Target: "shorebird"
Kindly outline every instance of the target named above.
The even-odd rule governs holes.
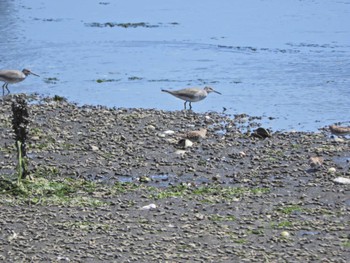
[[[334,125],[330,125],[329,127],[331,132],[336,135],[343,135],[350,134],[350,127],[346,127]]]
[[[221,95],[221,93],[217,91],[210,87],[207,86],[203,88],[205,89],[195,88],[188,88],[177,90],[171,91],[173,90],[168,90],[162,89],[163,92],[165,92],[169,93],[174,96],[185,101],[184,106],[185,111],[186,109],[186,103],[189,102],[190,109],[191,111],[192,107],[191,102],[195,102],[200,101],[206,98],[207,97],[209,93],[213,92],[217,93]]]
[[[320,157],[310,157],[308,161],[309,166],[310,164],[311,169],[316,170],[317,170],[322,167],[323,167],[324,158]]]
[[[23,69],[22,71],[18,70],[0,70],[0,81],[3,81],[4,83],[2,87],[3,91],[3,97],[5,94],[5,88],[7,91],[9,95],[10,91],[8,88],[8,84],[11,83],[17,83],[23,81],[27,76],[31,74],[38,77],[40,76],[36,74],[27,69]]]
[[[188,140],[194,141],[198,141],[202,139],[206,138],[207,130],[207,129],[202,128],[198,129],[200,130],[190,131],[184,134],[180,134],[180,137],[190,139]]]

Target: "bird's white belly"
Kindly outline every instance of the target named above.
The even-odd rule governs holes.
[[[207,97],[205,96],[198,95],[190,97],[189,96],[175,95],[177,97],[184,100],[191,102],[195,102],[203,100],[203,99]]]
[[[26,78],[21,78],[20,80],[19,78],[13,79],[8,79],[0,78],[0,82],[1,81],[13,84],[13,83],[17,83],[22,81]]]

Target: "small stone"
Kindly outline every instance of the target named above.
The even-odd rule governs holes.
[[[156,127],[152,125],[150,125],[146,126],[147,131],[148,130],[152,130],[153,132],[156,128]]]
[[[336,168],[332,167],[331,166],[328,170],[329,175],[330,174],[332,174],[336,173]]]
[[[140,210],[149,210],[156,209],[157,208],[156,204],[152,204],[154,203],[147,205],[140,208]]]
[[[184,147],[187,148],[192,147],[193,146],[193,142],[187,139],[185,141]]]
[[[167,138],[164,140],[170,144],[177,144],[178,140],[174,138],[170,137],[168,138]]]
[[[206,217],[202,214],[198,213],[196,215],[195,213],[195,218],[198,220],[202,220]]]
[[[175,132],[172,130],[167,130],[163,132],[163,134],[168,135],[173,135]]]
[[[212,179],[214,181],[219,181],[221,177],[219,174],[217,174],[213,176]]]
[[[57,261],[63,261],[70,262],[70,259],[67,257],[61,256],[57,256]]]
[[[282,231],[281,234],[282,237],[285,238],[289,238],[290,237],[290,233],[287,231]]]
[[[178,145],[184,148],[188,148],[193,146],[193,142],[187,139],[181,139],[178,143]]]
[[[33,136],[31,139],[34,141],[39,141],[40,139],[40,137],[38,136]]]
[[[12,234],[8,236],[8,241],[11,241],[18,238],[18,234],[16,233],[12,230],[11,229]]]
[[[345,142],[345,140],[343,138],[337,137],[333,139],[335,140],[333,141],[341,143]]]
[[[270,137],[271,137],[271,135],[267,129],[261,127],[257,129],[254,131],[255,132],[251,134],[251,136],[256,137],[263,139]]]
[[[139,181],[143,183],[147,183],[151,181],[151,178],[150,178],[146,176],[140,176],[139,179]]]
[[[350,179],[348,178],[342,177],[338,177],[332,180],[334,181],[334,182],[342,184],[350,184]]]
[[[186,152],[185,150],[176,150],[175,153],[177,155],[184,156]]]
[[[97,151],[100,149],[98,147],[94,145],[90,145],[90,149],[93,151]]]
[[[158,137],[163,138],[167,136],[163,133],[158,133],[158,135],[157,133]]]
[[[242,158],[246,156],[246,153],[242,151],[240,153],[239,151],[239,156],[242,157]]]

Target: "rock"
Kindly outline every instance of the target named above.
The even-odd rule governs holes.
[[[242,151],[240,153],[239,151],[239,156],[242,157],[242,158],[246,156],[246,153]]]
[[[174,138],[170,137],[171,138],[167,138],[164,140],[170,144],[177,144],[178,142],[178,140]]]
[[[98,147],[94,145],[90,145],[90,149],[93,151],[97,151],[100,149]]]
[[[18,238],[18,234],[12,230],[11,229],[12,234],[8,236],[8,241],[10,241],[14,240]]]
[[[158,134],[159,137],[164,138],[169,135],[173,135],[175,132],[172,130],[166,130],[166,131],[159,133]]]
[[[63,261],[70,262],[70,259],[67,257],[61,256],[57,256],[57,261],[60,261],[58,262]]]
[[[156,127],[152,125],[149,125],[145,127],[148,131],[149,130],[153,131],[157,128]]]
[[[175,153],[177,155],[184,156],[186,152],[185,150],[176,150]]]
[[[152,204],[147,205],[140,208],[140,210],[152,210],[157,208],[157,205],[152,203]]]
[[[331,174],[337,173],[336,172],[336,168],[332,167],[328,169],[328,173]]]
[[[166,137],[166,134],[162,133],[158,133],[158,135],[157,133],[158,137],[162,138]]]
[[[287,231],[282,231],[281,234],[282,237],[285,238],[289,238],[290,237],[290,233]]]
[[[222,177],[218,174],[217,174],[213,176],[212,175],[212,180],[215,181],[219,181],[221,178]]]
[[[39,141],[40,139],[40,137],[38,136],[34,136],[30,138],[34,141]]]
[[[167,130],[163,132],[163,134],[168,135],[173,135],[175,132],[172,130]]]
[[[184,148],[188,148],[193,146],[193,142],[190,140],[186,139],[185,141]]]
[[[335,182],[341,184],[350,184],[350,179],[348,178],[342,177],[338,177],[332,180]]]
[[[193,146],[193,142],[188,139],[181,139],[178,143],[178,145],[185,149]]]
[[[339,137],[335,137],[334,140],[335,142],[342,143],[346,141],[344,139]]]
[[[268,137],[271,137],[270,133],[264,128],[261,127],[257,129],[254,131],[255,132],[251,134],[252,137],[256,137],[259,138],[264,139]]]
[[[202,220],[206,217],[202,214],[198,213],[196,215],[195,213],[195,218],[198,220]]]
[[[140,176],[139,179],[139,181],[143,183],[147,183],[151,181],[151,178],[150,178],[146,176]]]

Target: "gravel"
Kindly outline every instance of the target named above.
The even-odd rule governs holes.
[[[332,136],[327,129],[314,133],[269,131],[271,136],[264,139],[251,135],[257,127],[257,119],[244,115],[230,116],[213,112],[202,114],[180,111],[173,112],[150,109],[113,109],[100,106],[81,106],[52,98],[34,99],[28,97],[31,122],[28,145],[28,160],[33,179],[54,182],[65,180],[93,183],[94,190],[81,189],[65,196],[71,200],[66,203],[41,196],[22,197],[8,192],[2,183],[0,222],[0,260],[6,262],[234,262],[348,262],[350,255],[350,184],[339,183],[336,178],[350,178],[350,144],[348,138]],[[11,101],[15,98],[8,95],[0,109],[0,183],[14,177],[17,162],[11,123]],[[184,134],[201,128],[207,129],[207,136],[189,146],[181,143]],[[323,158],[323,165],[315,169],[310,167],[308,159],[317,156]],[[334,167],[334,173],[327,172]]]

